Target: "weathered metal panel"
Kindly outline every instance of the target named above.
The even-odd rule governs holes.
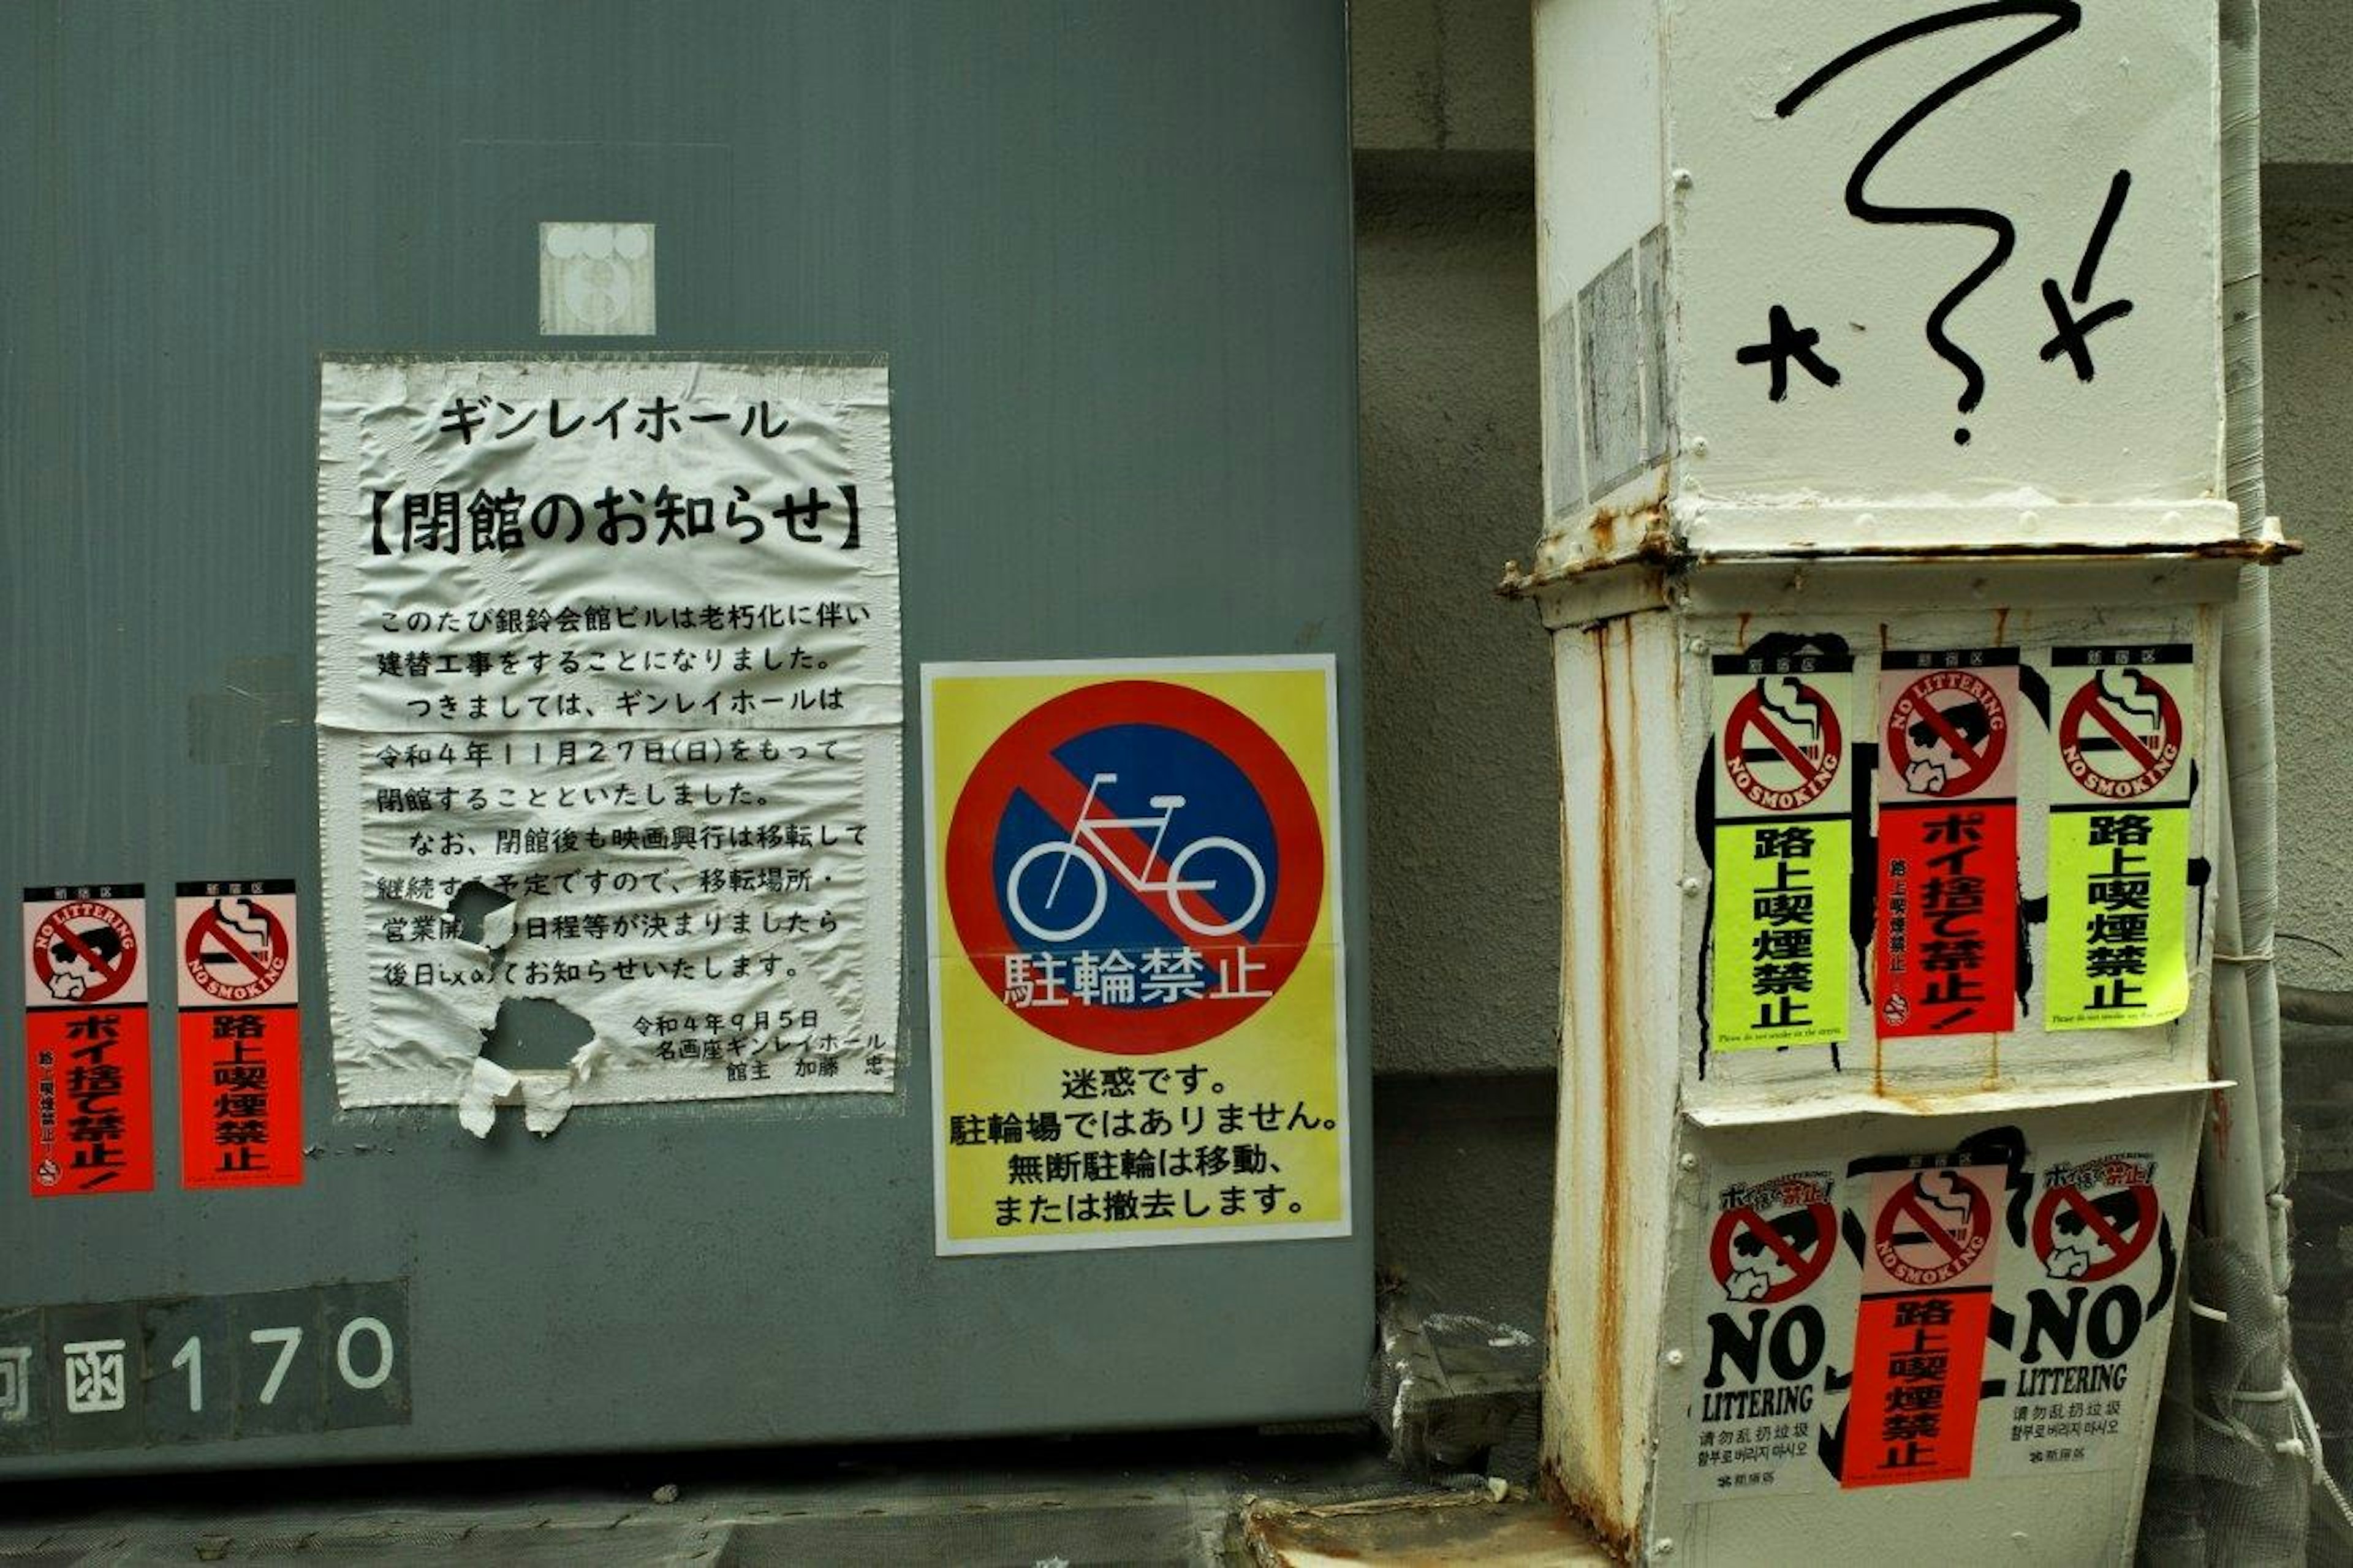
[[[2216,16],[2211,7],[1960,7],[1932,13],[1892,0],[1791,4],[1758,26],[1729,24],[1696,0],[1538,0],[1539,312],[1589,310],[1626,249],[1662,220],[1663,468],[1672,542],[1696,551],[1898,549],[1961,541],[2042,549],[2221,542],[2237,531],[2222,481]],[[1609,464],[1589,477],[1585,515],[1556,506],[1535,568],[1539,575],[1641,553],[1617,519],[1629,510]]]
[[[1662,835],[1672,831],[1662,809],[1678,797],[1680,760],[1672,742],[1683,690],[1672,617],[1627,615],[1555,637],[1564,789],[1564,1030],[1546,1404],[1551,1481],[1610,1538],[1627,1540],[1647,1472],[1655,1359],[1651,1347],[1663,1279],[1665,1236],[1647,1197],[1670,1181],[1676,1087],[1672,1052],[1659,1049],[1662,1022],[1675,1016],[1680,984],[1675,966],[1660,961],[1679,938],[1681,892],[1672,877],[1661,878]]]
[[[1710,659],[1790,632],[1855,656],[1846,731],[1857,768],[1875,751],[1881,666],[1905,650],[2001,646],[2042,671],[2055,645],[2175,642],[2195,650],[2197,680],[2182,696],[2201,748],[2218,731],[2215,595],[2230,591],[2229,567],[2155,563],[2009,566],[1989,573],[2023,607],[1956,608],[1950,563],[1696,569],[1668,606],[1580,623],[1630,571],[1551,590],[1564,783],[1564,1063],[1546,1408],[1548,1484],[1606,1536],[1647,1557],[1699,1547],[1711,1563],[1780,1555],[1819,1537],[1862,1545],[1931,1515],[2037,1561],[2076,1561],[2127,1530],[2152,1403],[2118,1415],[2129,1462],[2038,1479],[1984,1473],[1966,1489],[1841,1487],[1835,1456],[1807,1455],[1813,1484],[1803,1500],[1718,1496],[1694,1467],[1696,1359],[1706,1324],[1707,1205],[1733,1173],[1827,1167],[1897,1152],[1926,1155],[1995,1128],[2015,1128],[2029,1183],[2049,1150],[2082,1152],[2101,1140],[2154,1159],[2172,1246],[2178,1246],[2206,1070],[2212,814],[2218,805],[2201,752],[2189,810],[2190,997],[2179,1018],[2150,1027],[2049,1032],[2047,916],[2033,912],[2018,1026],[1997,1035],[1883,1040],[1875,1030],[1867,933],[1854,935],[1833,1044],[1731,1052],[1710,1047],[1718,868],[1710,862],[1715,747],[1723,718],[1711,697]],[[2052,880],[2044,852],[2054,715],[2044,698],[2019,716],[2019,882],[2025,898],[2046,897]],[[2078,1500],[2047,1526],[1995,1531],[1989,1504],[1946,1510],[1936,1495],[2041,1497],[2046,1484]],[[1856,1352],[1851,1313],[1810,1373],[1852,1376]],[[2161,1375],[2164,1338],[2151,1333],[2127,1347],[2135,1388]],[[1875,855],[1874,787],[1857,778],[1856,858]],[[2014,1258],[2000,1278],[2000,1310],[2018,1315],[2033,1271]],[[1989,1392],[1976,1452],[1991,1468],[2005,1450]],[[2109,581],[2138,572],[2137,604],[2087,605]],[[2172,1298],[2144,1289],[2135,1311],[2167,1310]],[[1841,1420],[1842,1382],[1818,1395]]]
[[[1927,1040],[1881,1040],[1873,1036],[1868,963],[1849,963],[1847,1013],[1860,1036],[1824,1049],[1711,1052],[1700,1016],[1687,1008],[1682,1018],[1681,1105],[1693,1114],[1735,1117],[1786,1107],[1817,1117],[1903,1102],[1917,1110],[1961,1110],[1981,1094],[2078,1095],[2089,1089],[2175,1088],[2203,1081],[2206,1067],[2212,879],[2205,875],[2219,793],[2201,769],[2191,798],[2189,855],[2195,876],[2191,996],[2182,1016],[2162,1026],[2054,1034],[2042,1027],[2039,1010],[2047,980],[2047,926],[2033,921],[2026,969],[2032,980],[2015,1030]],[[1822,609],[1800,623],[1806,633],[1854,649],[1856,711],[1847,726],[1853,745],[1878,747],[1876,692],[1883,662],[1891,652],[1998,647],[2015,649],[2032,671],[2056,645],[2187,642],[2199,651],[2193,721],[2201,742],[2220,734],[2219,651],[2213,606],[2079,605],[1977,610],[1912,609],[1874,615]],[[2023,889],[2048,889],[2044,826],[2051,799],[2052,714],[2029,705],[2011,744],[2025,754],[2018,773],[2018,878]],[[1691,616],[1683,620],[1685,687],[1704,689],[1709,652],[1736,650],[1790,623],[1743,616]],[[1699,957],[1709,935],[1710,900],[1694,897],[1683,905],[1681,938],[1683,994],[1704,1004],[1709,990]],[[1682,798],[1694,798],[1716,742],[1714,716],[1703,701],[1683,711]],[[1710,876],[1704,819],[1680,834],[1678,875],[1704,884]],[[2099,591],[2099,579],[2078,574],[2072,593],[2081,600]],[[1857,859],[1873,852],[1868,837],[1858,835]]]
[[[2203,1087],[2140,1095],[2023,1096],[2010,1105],[1926,1115],[1898,1103],[1820,1118],[1685,1125],[1668,1215],[1670,1275],[1658,1339],[1660,1449],[1649,1506],[1649,1556],[1704,1563],[1885,1558],[1894,1544],[1915,1542],[1923,1559],[2064,1564],[2128,1561],[2168,1334],[2188,1289],[2184,1228],[2204,1094]],[[2059,1152],[2128,1149],[2152,1157],[2163,1229],[2129,1278],[2083,1287],[2052,1276],[2034,1251],[2034,1203],[1997,1219],[1994,1340],[1988,1346],[1984,1420],[1971,1479],[1842,1489],[1827,1467],[1842,1445],[1861,1440],[1834,1388],[1816,1392],[1813,1412],[1822,1422],[1780,1489],[1750,1496],[1694,1463],[1701,1436],[1738,1425],[1701,1419],[1706,1399],[1742,1392],[1741,1353],[1761,1339],[1761,1380],[1770,1388],[1778,1371],[1856,1373],[1855,1257],[1841,1244],[1820,1281],[1788,1307],[1763,1309],[1730,1298],[1709,1269],[1710,1236],[1727,1179],[1805,1166],[1841,1173],[1857,1156],[1926,1154],[2015,1135],[2028,1188]],[[2070,1358],[2087,1369],[2070,1377],[2041,1373],[2050,1383],[2120,1384],[2063,1402],[2104,1406],[2094,1423],[2116,1425],[2099,1464],[2037,1463],[2034,1445],[2073,1448],[2082,1437],[2011,1440],[2021,1403],[2040,1418],[2052,1399],[2022,1393],[2022,1375]],[[2098,1324],[2099,1352],[2084,1342],[2087,1319]],[[1772,1425],[1794,1426],[1784,1409]]]
[[[316,358],[326,352],[530,349],[537,322],[537,224],[547,219],[650,221],[660,237],[657,335],[575,348],[883,352],[891,361],[908,672],[929,659],[1330,651],[1338,655],[1345,855],[1362,855],[1350,219],[1343,13],[1331,0],[968,5],[952,0],[300,4],[16,5],[1,12],[0,181],[0,397],[11,417],[0,451],[0,631],[16,745],[0,766],[0,883],[300,875],[319,863],[311,719]],[[23,1175],[22,1052],[0,1052],[0,1305],[206,1299],[356,1280],[406,1281],[406,1424],[26,1458],[0,1437],[5,1474],[1219,1423],[1336,1415],[1360,1408],[1372,1331],[1370,1222],[1345,1240],[966,1260],[933,1258],[923,1008],[910,1006],[900,1092],[878,1103],[643,1107],[578,1115],[544,1143],[509,1125],[479,1144],[445,1111],[335,1113],[323,1005],[305,1010],[306,1179],[297,1189],[29,1202]],[[1352,1099],[1369,1094],[1362,962],[1350,964]],[[304,899],[305,994],[325,998],[315,897]],[[921,921],[909,920],[906,996],[921,998]],[[15,963],[0,965],[0,1016],[20,1006]],[[1366,930],[1361,878],[1349,878],[1346,927]],[[1369,1193],[1371,1139],[1358,1140],[1354,1183]]]

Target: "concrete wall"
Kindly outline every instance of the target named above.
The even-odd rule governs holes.
[[[2305,542],[2310,552],[2274,574],[2275,681],[2283,850],[2279,954],[2283,979],[2305,985],[2353,989],[2353,825],[2346,806],[2353,778],[2353,721],[2345,698],[2353,667],[2353,554],[2344,521],[2348,496],[2353,496],[2353,207],[2297,205],[2274,200],[2266,205],[2265,331],[2269,500],[2289,534]],[[2266,36],[2266,62],[2278,58]]]
[[[1368,773],[1378,1246],[1383,1264],[1408,1277],[1433,1305],[1535,1327],[1541,1322],[1549,1236],[1558,962],[1558,811],[1547,645],[1532,612],[1493,595],[1505,560],[1525,554],[1540,514],[1530,61],[1526,0],[1358,0],[1351,17],[1356,146]]]
[[[2345,805],[2353,775],[2353,721],[2343,693],[2353,665],[2353,623],[2344,612],[2353,596],[2353,557],[2343,519],[2353,484],[2353,16],[2340,0],[2266,0],[2263,21],[2266,413],[2271,508],[2311,552],[2274,577],[2284,889],[2278,949],[2284,980],[2306,985],[2353,989],[2353,838]]]
[[[1549,1068],[1556,1032],[1558,904],[1556,789],[1545,640],[1532,615],[1493,594],[1504,558],[1525,552],[1537,511],[1536,336],[1534,332],[1533,216],[1526,189],[1401,186],[1359,191],[1358,241],[1369,836],[1372,847],[1375,1067],[1382,1071],[1471,1073]]]
[[[2263,8],[2264,153],[2267,165],[2285,166],[2290,173],[2353,165],[2353,22],[2341,0],[2265,0]]]
[[[1531,613],[1489,596],[1501,563],[1527,552],[1540,517],[1527,0],[1356,0],[1352,21],[1358,241],[1375,1040],[1380,1255],[1446,1307],[1502,1317],[1540,1311],[1548,1225],[1550,1085],[1556,1035],[1558,830],[1544,637]],[[2284,977],[2295,983],[2353,988],[2353,711],[2342,696],[2353,659],[2353,558],[2339,517],[2353,489],[2353,17],[2341,0],[2271,0],[2265,8],[2267,318],[2272,507],[2312,551],[2276,577],[2284,904]]]

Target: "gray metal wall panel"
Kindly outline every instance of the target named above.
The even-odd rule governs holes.
[[[1352,292],[1343,22],[1338,0],[625,4],[88,4],[0,11],[1,100],[0,626],[13,744],[0,760],[0,885],[144,879],[158,952],[180,878],[293,874],[303,886],[307,1176],[299,1191],[178,1192],[169,1006],[155,1009],[158,1192],[36,1203],[25,1196],[22,1050],[0,1052],[0,1305],[251,1291],[338,1279],[409,1279],[413,1426],[0,1463],[0,1473],[1234,1422],[1339,1415],[1358,1406],[1372,1329],[1363,876],[1347,883],[1358,1233],[1350,1240],[934,1259],[918,864],[907,871],[909,1061],[892,1100],[590,1110],[542,1144],[509,1119],[479,1144],[446,1111],[334,1114],[317,914],[311,598],[316,356],[324,351],[509,349],[535,343],[535,223],[551,217],[657,220],[661,333],[612,347],[885,350],[891,355],[910,686],[923,659],[1332,650],[1340,658],[1346,855],[1361,868]],[[0,1011],[21,1005],[14,963],[0,966]]]

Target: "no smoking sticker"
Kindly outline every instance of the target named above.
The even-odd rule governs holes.
[[[947,1254],[1344,1235],[1349,1226],[1333,666],[1327,658],[933,667],[925,671],[939,1251]]]
[[[2002,1168],[1951,1165],[1934,1158],[1870,1173],[1862,1280],[1841,1480],[1849,1489],[1966,1478],[1971,1473],[1997,1260],[1997,1206],[2007,1183]]]
[[[1718,760],[1730,796],[1718,802],[1719,815],[1786,814],[1819,810],[1843,811],[1846,801],[1843,733],[1841,716],[1850,661],[1818,655],[1768,661],[1729,656],[1715,662],[1721,715]]]
[[[290,879],[180,883],[176,889],[174,932],[178,1000],[178,1077],[182,1185],[196,1189],[293,1186],[301,1184],[301,1075],[296,886]]]
[[[2086,796],[2103,801],[2134,801],[2156,798],[2180,768],[2187,739],[2180,697],[2175,689],[2181,674],[2154,662],[2147,665],[2107,664],[2091,668],[2064,700],[2057,728],[2058,752],[2064,777]]]
[[[1713,870],[1710,1043],[1713,1049],[1735,1050],[1836,1043],[1847,1037],[1850,981],[1845,932],[1852,871],[1852,772],[1845,752],[1852,661],[1847,656],[1799,647],[1795,650],[1717,656],[1711,664],[1715,705]],[[1787,649],[1794,639],[1776,634],[1771,646]]]
[[[1989,1261],[1994,1215],[1991,1200],[1980,1181],[1971,1173],[1941,1169],[1914,1173],[1876,1185],[1866,1289],[1926,1290],[1946,1289],[1969,1278],[1981,1261]]]
[[[2189,1006],[2191,972],[2189,868],[2199,709],[2204,690],[2189,644],[2057,647],[2050,656],[2055,735],[2049,820],[2049,929],[2042,1021],[2052,1031],[2145,1027],[2178,1019]]]
[[[295,961],[296,897],[292,881],[180,883],[175,902],[175,953],[178,961],[177,998],[181,1007],[210,1008],[290,1004],[298,1002],[298,967]]]

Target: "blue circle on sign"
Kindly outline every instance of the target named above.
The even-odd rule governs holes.
[[[1073,736],[1050,753],[1070,781],[1061,820],[1024,788],[1014,791],[999,820],[992,847],[991,879],[1006,930],[1026,952],[1061,954],[1120,952],[1139,963],[1146,952],[1255,942],[1269,922],[1279,870],[1274,826],[1264,802],[1244,772],[1215,746],[1187,732],[1158,724],[1110,725]],[[1139,994],[1109,1005],[1144,1007],[1166,1004]]]

